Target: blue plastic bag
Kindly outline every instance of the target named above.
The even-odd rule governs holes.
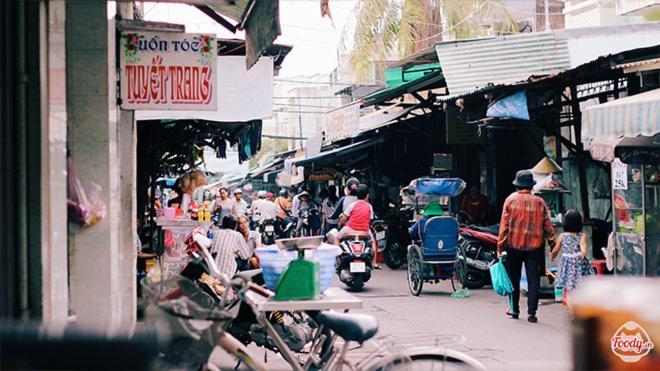
[[[513,287],[506,270],[501,260],[495,264],[490,267],[490,272],[492,283],[493,288],[496,293],[501,296],[505,296],[510,295],[513,291]]]

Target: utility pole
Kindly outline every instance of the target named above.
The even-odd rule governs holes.
[[[301,151],[303,148],[303,136],[302,129],[301,110],[301,106],[300,91],[298,91],[298,115],[299,129],[299,133],[300,141],[299,141]]]
[[[549,31],[551,29],[550,24],[549,4],[549,1],[551,0],[544,0],[544,4],[545,20],[545,31]]]

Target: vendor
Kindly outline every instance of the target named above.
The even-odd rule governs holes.
[[[179,196],[169,201],[169,207],[178,207],[182,209],[184,213],[188,211],[192,200],[192,195],[195,190],[204,185],[207,184],[207,179],[204,173],[199,170],[194,170],[183,175],[176,180],[174,188]]]
[[[461,211],[463,211],[469,216],[472,223],[476,223],[481,221],[485,218],[488,211],[488,200],[487,196],[480,192],[480,191],[476,186],[472,186],[467,194],[463,198],[461,205]]]

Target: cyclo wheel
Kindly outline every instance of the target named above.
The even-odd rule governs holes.
[[[419,296],[422,290],[423,285],[422,268],[422,257],[418,246],[410,246],[408,254],[407,279],[410,291],[415,296]]]
[[[465,280],[467,269],[465,260],[459,258],[457,262],[454,273],[451,278],[452,290],[453,288],[454,292],[458,290],[460,284],[460,288],[465,288]]]

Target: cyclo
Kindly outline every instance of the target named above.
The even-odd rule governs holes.
[[[408,258],[407,279],[411,293],[416,296],[420,295],[424,283],[437,283],[443,280],[451,280],[452,289],[456,292],[466,270],[464,261],[458,258],[459,251],[458,242],[458,236],[459,224],[456,217],[450,214],[451,198],[459,195],[464,189],[466,185],[464,181],[458,178],[446,178],[424,177],[413,180],[410,185],[402,189],[401,193],[405,203],[409,203],[415,205],[416,217],[431,201],[437,201],[445,211],[444,215],[438,216],[430,216],[419,232],[418,237],[412,236],[413,242],[408,247],[407,260]]]

